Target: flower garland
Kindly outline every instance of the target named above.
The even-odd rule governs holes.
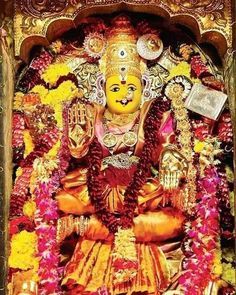
[[[59,284],[61,271],[58,267],[59,263],[59,250],[56,238],[56,221],[58,218],[58,211],[57,202],[52,197],[60,185],[60,180],[64,175],[69,163],[70,155],[68,148],[67,127],[65,126],[61,141],[61,146],[56,157],[59,158],[59,163],[54,161],[50,164],[49,160],[38,162],[37,168],[38,174],[37,178],[39,181],[34,192],[37,209],[35,214],[36,232],[38,236],[38,254],[40,258],[39,266],[40,286],[40,294],[59,294]],[[65,117],[67,112],[63,111],[64,122],[67,122]],[[40,163],[42,167],[38,167]]]
[[[53,195],[60,185],[60,180],[65,174],[65,170],[67,169],[70,156],[66,134],[67,127],[63,126],[63,121],[67,122],[66,114],[63,110],[66,101],[72,100],[78,93],[77,82],[69,75],[64,79],[60,73],[57,74],[58,79],[55,89],[47,89],[44,83],[36,85],[42,77],[34,76],[32,83],[22,79],[19,84],[25,87],[24,90],[32,88],[30,92],[26,94],[20,93],[17,94],[17,101],[15,105],[16,111],[13,118],[14,131],[13,140],[14,149],[17,153],[14,159],[20,165],[16,172],[17,177],[11,198],[11,207],[10,211],[11,217],[20,216],[24,213],[27,217],[20,217],[14,218],[11,222],[11,234],[19,235],[17,234],[24,229],[31,231],[35,229],[34,233],[37,238],[38,249],[34,253],[34,258],[39,260],[37,272],[40,278],[40,294],[59,294],[59,284],[61,271],[58,267],[59,261],[59,252],[58,245],[56,241],[56,221],[58,217],[58,211],[57,202],[53,199]],[[43,71],[47,68],[49,60],[39,70],[40,64],[40,59],[38,64],[34,62],[34,69],[30,68],[27,72],[36,70],[45,73],[45,80],[50,73]],[[16,247],[12,236],[12,250]],[[65,132],[62,137],[60,135],[62,128]],[[32,199],[28,199],[31,192]],[[53,71],[54,65],[49,68]],[[14,269],[15,265],[11,264]],[[26,109],[28,113],[24,113]]]
[[[56,240],[56,233],[55,222],[58,217],[57,210],[57,204],[51,197],[54,190],[53,186],[52,178],[50,182],[44,183],[40,183],[35,191],[35,200],[37,207],[36,213],[35,215],[36,233],[38,237],[38,256],[40,257],[39,268],[38,272],[40,279],[40,294],[54,294],[58,287],[58,283],[59,279],[58,275],[57,268],[59,261],[57,245]]]
[[[112,233],[116,233],[119,227],[126,228],[130,228],[133,224],[134,212],[137,205],[137,199],[138,193],[143,184],[144,184],[147,177],[150,172],[151,160],[151,156],[154,149],[158,144],[158,140],[157,133],[160,127],[163,113],[169,110],[170,105],[168,100],[163,100],[163,98],[158,98],[153,103],[147,115],[144,125],[144,130],[145,142],[141,156],[131,183],[126,189],[124,201],[124,209],[120,218],[118,218],[106,208],[106,203],[102,197],[103,192],[100,180],[100,173],[102,154],[101,146],[96,137],[90,147],[88,160],[89,164],[87,185],[92,204],[95,206],[97,216]]]
[[[24,152],[24,136],[25,124],[23,116],[23,113],[17,112],[15,111],[13,114],[13,123],[12,121],[13,126],[12,139],[13,155],[13,159],[15,163],[17,163],[21,160],[22,160]]]
[[[9,259],[9,266],[13,268],[24,270],[34,269],[36,273],[38,269],[38,264],[39,262],[37,257],[36,259],[37,245],[37,236],[35,232],[29,232],[25,230],[24,230],[19,233],[13,235],[11,241],[11,247]]]
[[[20,78],[17,84],[16,88],[21,91],[25,93],[38,84],[43,84],[43,81],[40,76],[47,67],[52,63],[53,59],[53,55],[49,51],[44,49],[39,55],[38,57],[34,58],[30,65],[23,74]]]
[[[14,218],[13,217],[22,215],[23,206],[25,202],[28,198],[27,193],[28,195],[28,189],[33,168],[31,167],[24,167],[21,174],[17,178],[11,195],[10,202],[10,218]]]
[[[62,118],[63,108],[63,103],[70,101],[74,98],[76,97],[80,97],[81,96],[77,87],[75,83],[70,80],[66,80],[61,83],[57,88],[50,90],[46,89],[44,86],[40,85],[36,85],[31,91],[38,94],[40,97],[42,105],[43,104],[48,105],[52,107],[54,111],[57,124],[58,128],[62,128],[63,122]]]
[[[214,168],[212,166],[205,169],[204,177],[200,178],[198,184],[198,190],[197,198],[199,202],[196,206],[197,215],[195,220],[186,224],[186,229],[185,229],[187,241],[184,245],[184,250],[185,258],[183,262],[183,267],[185,270],[184,274],[179,278],[179,282],[182,286],[186,295],[197,295],[202,294],[210,281],[214,279],[213,271],[215,255],[217,248],[218,241],[219,223],[218,201],[217,196],[217,191],[220,180]]]
[[[62,63],[57,63],[59,64],[55,64],[49,65],[49,66],[44,72],[41,76],[42,79],[50,86],[54,86],[58,80],[59,78],[59,77],[68,75],[70,73],[71,69],[67,65]]]
[[[158,144],[158,138],[157,133],[160,127],[163,115],[170,107],[169,101],[162,98],[158,98],[153,103],[148,112],[144,125],[144,130],[145,142],[137,168],[132,180],[125,191],[124,198],[124,209],[119,218],[108,210],[105,200],[103,198],[103,189],[100,179],[102,155],[102,148],[96,137],[90,146],[88,160],[88,168],[87,183],[90,199],[96,210],[96,214],[103,224],[108,228],[111,233],[116,233],[115,242],[115,246],[116,250],[120,248],[119,244],[125,243],[119,239],[122,234],[126,236],[125,242],[127,247],[131,247],[135,240],[134,233],[130,234],[129,230],[133,224],[133,220],[138,201],[137,199],[138,193],[142,186],[146,181],[149,174],[152,161],[151,158],[153,150]],[[131,279],[137,271],[137,257],[132,255],[127,257],[122,256],[121,260],[119,260],[119,265],[122,264],[123,270],[119,270],[115,267],[115,273],[116,279],[121,278],[125,280]],[[117,262],[116,258],[120,259],[119,254],[114,252],[113,266],[117,266]],[[136,254],[135,248],[133,249]],[[124,264],[120,261],[123,260]],[[134,270],[136,267],[136,272]]]

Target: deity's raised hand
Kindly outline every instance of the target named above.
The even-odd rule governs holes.
[[[161,155],[160,168],[160,182],[165,190],[171,191],[177,189],[179,185],[180,181],[180,179],[186,177],[188,169],[188,163],[185,157],[178,151],[176,147],[172,146],[167,146],[163,151]]]
[[[77,101],[73,103],[68,111],[69,126],[68,130],[69,146],[72,156],[79,158],[83,157],[87,151],[87,148],[93,138],[94,134],[94,128],[95,112],[92,105],[86,103],[81,100],[77,100]]]

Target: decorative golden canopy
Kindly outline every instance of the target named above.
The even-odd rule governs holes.
[[[232,47],[232,0],[203,0],[199,1],[161,0],[49,0],[40,1],[34,0],[17,0],[15,3],[15,16],[14,20],[15,32],[15,55],[27,60],[28,53],[33,46],[37,44],[46,45],[66,31],[78,25],[80,19],[86,16],[97,13],[105,13],[123,10],[152,13],[169,19],[173,23],[179,23],[186,26],[192,30],[196,36],[199,42],[210,42],[216,47],[222,57],[228,48]]]

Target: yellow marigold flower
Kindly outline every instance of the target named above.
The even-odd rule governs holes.
[[[191,67],[187,62],[183,61],[176,66],[171,69],[169,74],[168,79],[169,80],[176,76],[181,75],[183,75],[190,79],[193,83],[200,83],[200,80],[191,77]]]
[[[47,154],[48,156],[52,158],[56,158],[56,157],[58,153],[58,151],[60,147],[61,143],[60,138],[49,151]]]
[[[55,41],[50,45],[50,49],[51,49],[56,53],[60,53],[61,47],[62,49],[62,44],[61,40],[57,40]]]
[[[75,95],[78,91],[77,87],[76,86],[72,81],[68,80],[60,84],[56,89],[50,90],[43,100],[42,103],[53,105],[57,105],[58,103],[62,103],[65,101],[67,101],[75,97]]]
[[[222,273],[222,265],[221,260],[222,256],[221,254],[221,250],[217,250],[214,254],[214,262],[213,271],[216,276],[220,276]],[[220,248],[220,245],[219,246]]]
[[[36,171],[33,171],[31,175],[30,180],[29,189],[32,196],[34,197],[34,191],[37,185],[38,178],[37,180],[37,175]]]
[[[230,196],[230,201],[231,213],[234,217],[235,215],[235,202],[234,191],[232,191],[231,193],[230,191],[229,198]]]
[[[69,74],[71,70],[66,64],[62,63],[57,63],[59,64],[55,64],[49,65],[49,66],[44,72],[41,76],[41,77],[45,82],[50,84],[51,86],[55,85],[59,78],[59,77],[68,75]]]
[[[31,136],[29,130],[24,130],[23,134],[24,138],[25,149],[24,153],[24,157],[25,157],[29,154],[34,150],[34,144]]]
[[[34,201],[30,200],[26,202],[23,207],[23,211],[24,215],[30,218],[32,218],[33,217],[36,210],[36,203]]]
[[[16,171],[16,177],[18,177],[22,175],[23,171],[21,167],[18,167]]]
[[[15,95],[13,102],[13,109],[20,109],[22,106],[22,102],[24,95],[22,92],[16,92]]]
[[[9,259],[9,266],[13,268],[17,268],[22,270],[26,270],[35,268],[36,262],[39,258],[36,258],[37,244],[37,236],[35,232],[28,232],[24,230],[19,233],[12,236],[11,243],[11,247]]]
[[[197,140],[196,139],[194,147],[194,151],[197,153],[199,153],[203,150],[205,146],[205,142],[204,142]]]
[[[47,89],[42,85],[37,85],[33,87],[30,92],[39,94],[41,101],[48,93],[48,89]]]
[[[234,286],[236,284],[235,271],[235,270],[231,263],[222,263],[223,270],[222,275],[222,279],[226,281],[227,282],[228,282]]]
[[[78,94],[78,89],[74,83],[72,81],[68,80],[69,81],[65,81],[58,86],[58,88],[49,91],[47,95],[41,99],[43,104],[48,104],[54,108],[55,114],[55,118],[57,122],[58,127],[62,127],[62,114],[63,104],[65,101],[69,101],[76,97]]]

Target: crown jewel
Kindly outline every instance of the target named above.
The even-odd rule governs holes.
[[[139,55],[137,51],[137,36],[135,31],[130,22],[129,18],[126,16],[119,16],[113,20],[112,27],[107,36],[107,46],[106,51],[104,57],[105,68],[104,72],[106,79],[114,75],[120,75],[121,81],[125,81],[127,74],[133,75],[141,79],[141,68],[140,64],[141,60]]]

